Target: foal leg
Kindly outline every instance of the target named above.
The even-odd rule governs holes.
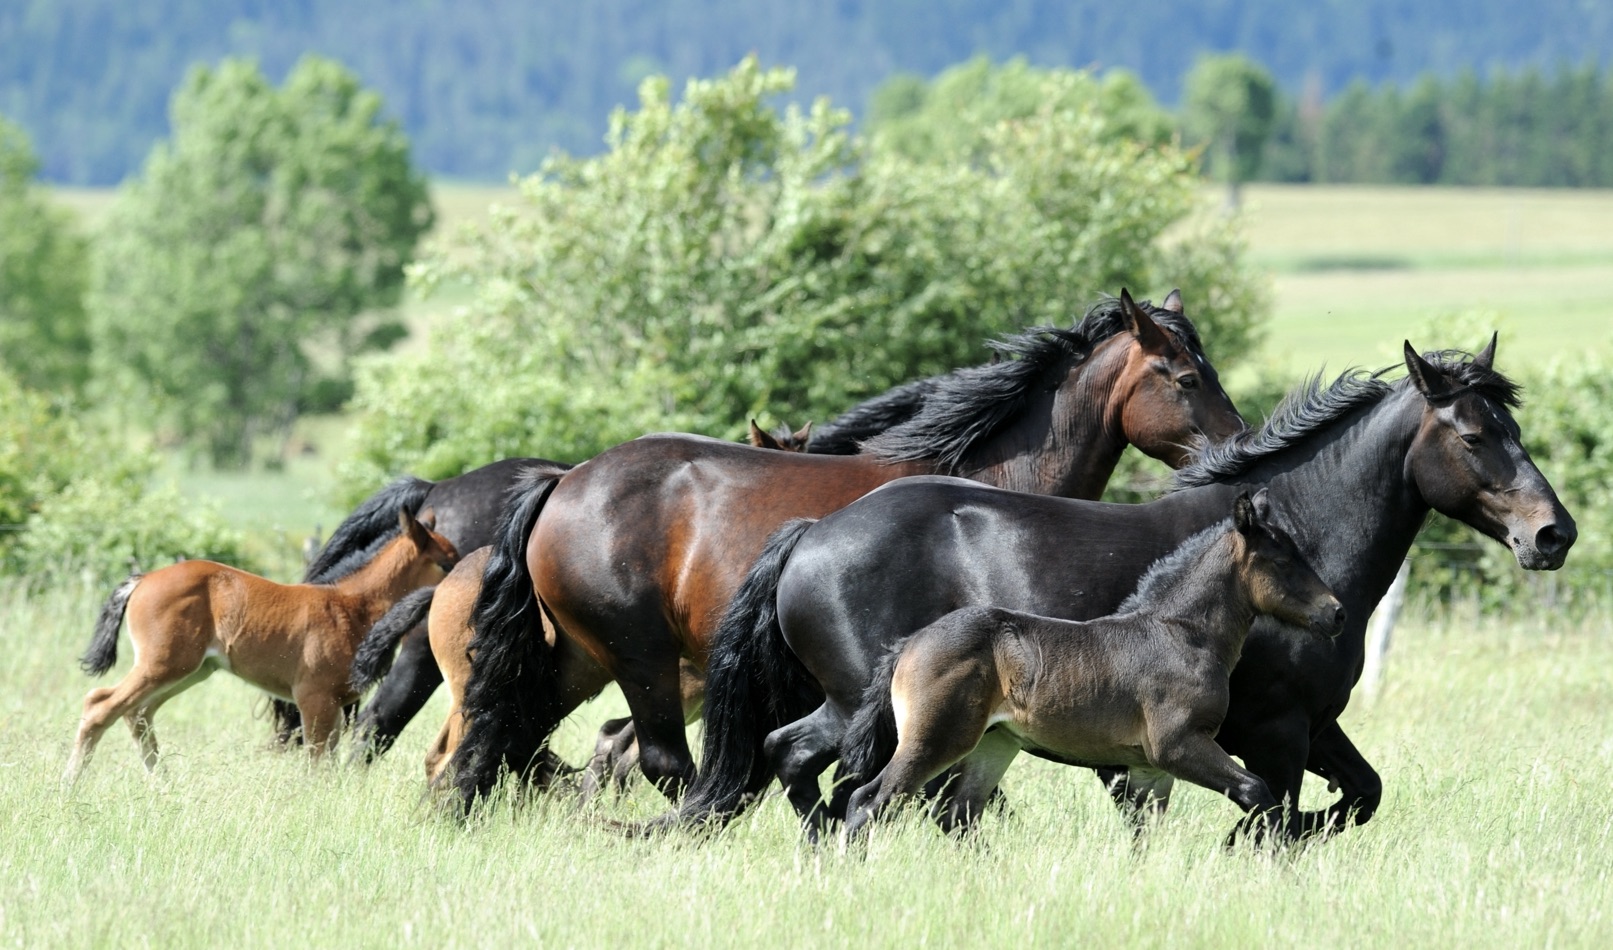
[[[336,735],[343,718],[343,708],[338,694],[325,687],[300,684],[293,687],[293,694],[303,721],[304,741],[314,759],[319,759],[334,744]]]
[[[155,712],[170,700],[208,678],[214,670],[212,666],[205,664],[196,672],[177,683],[157,691],[130,710],[124,717],[140,749],[142,760],[148,772],[153,771],[157,764],[159,752],[153,724]]]
[[[972,831],[1004,774],[1021,749],[1014,737],[1003,730],[991,730],[986,732],[977,746],[954,770],[956,778],[944,801],[938,803],[934,817],[942,829],[950,835],[959,836]]]
[[[1149,757],[1152,764],[1182,779],[1226,795],[1247,814],[1240,828],[1282,839],[1289,837],[1282,818],[1280,801],[1262,779],[1233,760],[1206,731],[1190,727],[1157,732],[1150,730]]]
[[[92,755],[102,735],[113,722],[138,708],[154,695],[181,677],[165,676],[148,667],[139,665],[114,687],[93,688],[87,695],[73,750],[63,774],[63,784],[71,787]]]
[[[592,799],[607,787],[619,793],[625,792],[633,768],[637,766],[638,760],[636,733],[630,716],[605,721],[596,738],[595,751],[584,771],[579,794],[584,801]]]

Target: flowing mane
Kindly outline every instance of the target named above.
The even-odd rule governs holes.
[[[1374,372],[1351,368],[1324,389],[1319,375],[1311,376],[1286,395],[1262,427],[1199,449],[1191,462],[1175,473],[1174,488],[1186,488],[1212,484],[1247,472],[1259,463],[1298,444],[1358,410],[1379,403],[1390,394],[1413,385],[1408,377],[1391,383],[1381,378],[1395,367],[1390,367]],[[1511,410],[1521,404],[1521,389],[1517,384],[1492,368],[1477,365],[1470,354],[1453,349],[1423,354],[1426,360],[1461,388],[1470,389]]]
[[[1175,550],[1154,562],[1142,576],[1135,591],[1113,612],[1117,615],[1129,614],[1147,605],[1160,602],[1179,584],[1181,572],[1189,568],[1209,545],[1225,535],[1233,522],[1228,518],[1200,531],[1184,540]]]
[[[863,442],[861,450],[889,462],[934,460],[946,469],[956,468],[975,446],[1021,415],[1035,397],[1055,387],[1068,366],[1084,361],[1101,341],[1127,331],[1119,298],[1106,298],[1093,306],[1076,326],[1068,330],[1052,327],[1035,327],[992,342],[990,346],[1010,358],[994,364],[960,369],[928,380],[931,386],[918,412],[911,419]],[[1203,357],[1201,342],[1190,320],[1178,313],[1153,306],[1146,299],[1138,305],[1197,357]]]
[[[927,377],[904,384],[860,403],[813,431],[807,451],[818,454],[852,455],[861,451],[861,443],[911,419],[920,411],[930,393],[937,387],[940,377]]]

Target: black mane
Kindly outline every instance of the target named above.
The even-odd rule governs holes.
[[[1187,538],[1173,551],[1154,562],[1139,580],[1137,589],[1114,611],[1116,615],[1132,613],[1164,599],[1170,590],[1180,585],[1180,573],[1194,563],[1205,548],[1225,535],[1231,529],[1232,519],[1228,518]]]
[[[1236,435],[1218,444],[1201,446],[1192,461],[1174,474],[1175,489],[1210,485],[1247,472],[1262,461],[1299,443],[1358,410],[1379,403],[1390,394],[1413,385],[1409,377],[1390,383],[1381,378],[1395,367],[1372,372],[1354,368],[1345,371],[1329,386],[1323,390],[1319,374],[1308,378],[1286,396],[1261,428]],[[1454,349],[1424,354],[1425,359],[1459,387],[1467,388],[1511,410],[1521,404],[1521,388],[1496,370],[1475,364],[1471,355]]]
[[[919,410],[910,420],[862,442],[862,451],[889,462],[932,460],[948,471],[956,468],[973,448],[1019,416],[1036,396],[1056,386],[1069,366],[1085,360],[1100,342],[1127,331],[1119,299],[1107,298],[1094,305],[1074,328],[1035,327],[992,342],[989,346],[1010,358],[998,363],[961,369],[927,380],[932,385]],[[1183,315],[1140,301],[1139,306],[1197,356],[1202,357],[1202,347],[1195,328]]]
[[[861,451],[862,442],[910,420],[923,406],[928,396],[937,387],[940,377],[929,377],[906,383],[857,405],[812,432],[807,451],[814,454],[854,455]]]

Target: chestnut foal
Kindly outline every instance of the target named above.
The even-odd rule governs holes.
[[[1227,795],[1248,814],[1246,826],[1257,833],[1289,838],[1280,803],[1262,780],[1239,765],[1214,740],[1228,709],[1228,678],[1256,615],[1270,615],[1329,637],[1343,628],[1344,607],[1271,518],[1264,493],[1237,496],[1231,520],[1196,534],[1154,565],[1114,615],[1085,622],[1058,620],[995,607],[973,606],[954,611],[899,642],[882,663],[847,734],[844,752],[858,774],[869,774],[889,755],[882,771],[852,795],[846,835],[854,837],[896,798],[914,795],[956,763],[956,777],[934,815],[948,832],[970,828],[1015,755],[1025,749],[1071,765],[1127,765],[1135,785],[1146,772],[1161,807],[1175,776]]]
[[[398,516],[402,532],[361,569],[331,585],[283,585],[228,566],[204,560],[184,561],[125,581],[104,604],[91,645],[80,662],[89,675],[102,675],[116,663],[118,632],[126,611],[136,656],[134,667],[116,686],[92,689],[87,696],[75,746],[63,776],[67,785],[76,780],[105,730],[120,716],[128,721],[148,770],[155,767],[158,752],[151,719],[162,704],[222,668],[277,697],[294,700],[301,714],[306,743],[317,757],[325,750],[341,720],[343,706],[358,699],[348,682],[354,652],[366,632],[403,594],[441,581],[459,557],[452,544],[431,529],[431,515],[418,522],[405,508]]]

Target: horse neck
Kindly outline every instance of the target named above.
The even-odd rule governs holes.
[[[1124,334],[1096,347],[1088,358],[1070,371],[1074,379],[1042,397],[1015,422],[981,445],[957,473],[1006,490],[1093,500],[1101,496],[1127,444],[1120,421],[1121,408],[1115,392],[1125,366],[1130,338]]]
[[[406,538],[400,537],[383,547],[370,561],[354,572],[331,585],[335,594],[344,599],[352,610],[371,623],[378,619],[390,606],[416,586],[413,582],[415,570],[420,556],[413,543]]]
[[[1234,556],[1232,532],[1214,539],[1169,578],[1161,578],[1164,595],[1152,604],[1142,606],[1142,612],[1156,621],[1165,622],[1178,631],[1184,631],[1190,644],[1209,651],[1229,670],[1236,664],[1256,612],[1246,579],[1239,574]]]
[[[1430,510],[1410,480],[1405,462],[1422,417],[1422,397],[1414,389],[1393,393],[1361,414],[1342,435],[1320,445],[1309,458],[1269,474],[1258,468],[1249,482],[1264,482],[1302,554],[1346,606],[1352,621],[1339,641],[1359,646],[1367,616],[1386,592]]]

